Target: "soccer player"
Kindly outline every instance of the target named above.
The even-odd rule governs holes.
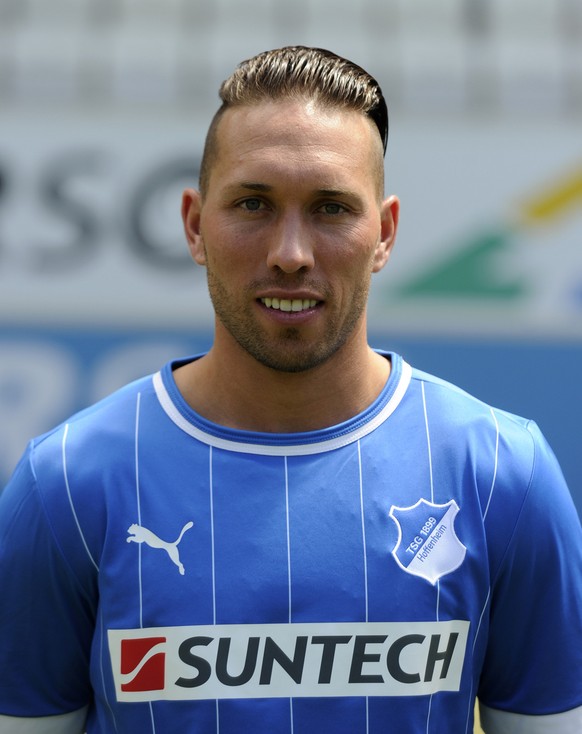
[[[221,88],[222,105],[211,124],[205,146],[199,191],[185,190],[182,209],[186,237],[194,260],[205,269],[216,316],[214,346],[205,354],[179,359],[82,412],[30,444],[0,500],[0,732],[79,734],[258,734],[469,734],[477,696],[486,734],[579,734],[582,729],[582,535],[576,511],[552,452],[534,423],[491,407],[442,380],[412,368],[397,354],[372,350],[366,337],[366,305],[371,276],[388,262],[398,225],[399,200],[383,193],[383,156],[388,133],[387,107],[378,84],[362,68],[327,51],[298,47],[266,52],[241,64]]]

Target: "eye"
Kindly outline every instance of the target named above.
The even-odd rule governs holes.
[[[340,204],[335,202],[327,202],[319,207],[319,211],[325,214],[330,215],[336,215],[341,214],[347,211],[347,208]]]
[[[255,197],[251,197],[239,202],[238,206],[247,211],[251,212],[255,212],[261,210],[265,206],[263,201],[260,199]]]

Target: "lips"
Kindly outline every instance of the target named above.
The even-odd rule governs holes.
[[[319,301],[312,299],[287,299],[273,297],[275,298],[261,298],[260,301],[268,308],[288,312],[300,312],[315,307]]]

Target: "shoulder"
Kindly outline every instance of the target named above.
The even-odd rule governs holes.
[[[99,451],[108,446],[113,447],[131,436],[137,412],[140,408],[140,403],[155,400],[152,376],[150,375],[127,385],[103,399],[73,415],[49,431],[37,437],[31,441],[28,452],[34,473],[41,472],[45,477],[56,469],[60,470],[59,461],[65,458],[67,446],[88,450],[83,459],[90,463],[92,459],[99,460]]]
[[[4,513],[9,508],[26,507],[29,521],[42,524],[65,556],[72,559],[90,558],[92,568],[97,567],[109,509],[130,471],[130,465],[135,454],[134,443],[136,412],[141,409],[153,409],[155,398],[151,377],[146,377],[123,388],[101,401],[79,412],[51,430],[30,442],[3,494]]]
[[[537,452],[548,445],[535,422],[528,418],[514,414],[503,409],[489,404],[452,383],[420,370],[412,369],[411,390],[422,404],[428,426],[442,431],[444,437],[449,436],[451,441],[458,442],[465,446],[467,451],[478,452],[483,456],[488,452],[492,452],[499,457],[499,452],[510,448],[513,461],[507,464],[526,472],[531,471]]]
[[[447,381],[418,370],[413,370],[410,390],[418,420],[423,420],[435,463],[447,464],[450,481],[462,481],[466,492],[473,485],[478,493],[484,519],[488,531],[507,540],[511,536],[526,503],[537,510],[541,516],[546,515],[550,503],[560,507],[571,500],[556,458],[536,423],[532,420],[490,405]]]

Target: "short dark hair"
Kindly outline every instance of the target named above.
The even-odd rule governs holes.
[[[360,66],[325,49],[296,46],[291,46],[264,52],[240,63],[231,76],[222,83],[219,94],[222,104],[212,120],[206,139],[200,173],[200,190],[203,197],[207,189],[210,169],[216,153],[216,132],[220,119],[228,108],[287,98],[308,98],[324,106],[344,108],[360,112],[371,119],[379,133],[385,153],[387,144],[389,124],[387,105],[379,84],[374,78]]]

